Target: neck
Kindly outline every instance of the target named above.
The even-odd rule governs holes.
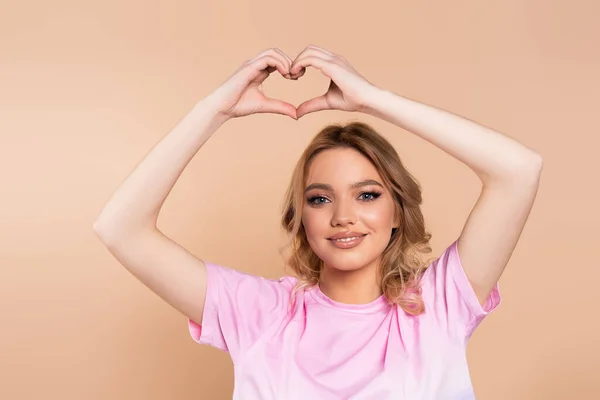
[[[321,272],[319,286],[320,290],[328,297],[337,302],[349,304],[365,304],[373,301],[380,297],[383,293],[379,284],[377,270],[377,264],[375,261],[372,265],[351,271],[345,271],[329,267],[325,265]]]

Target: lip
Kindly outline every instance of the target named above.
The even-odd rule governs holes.
[[[364,233],[352,231],[346,231],[344,232],[340,232],[328,238],[330,240],[340,239],[354,237],[361,237],[367,235]]]
[[[350,249],[355,247],[359,245],[363,241],[367,234],[359,234],[355,233],[352,235],[348,235],[344,236],[338,235],[340,239],[341,238],[350,238],[354,237],[356,238],[346,241],[341,241],[333,239],[333,237],[329,239],[332,245],[340,249]]]

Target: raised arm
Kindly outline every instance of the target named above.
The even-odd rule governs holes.
[[[292,61],[278,49],[270,49],[247,61],[225,82],[212,93],[197,103],[187,115],[153,148],[123,182],[104,207],[93,226],[96,235],[120,263],[146,286],[193,321],[202,321],[206,285],[206,268],[204,263],[160,232],[157,227],[158,215],[166,198],[187,165],[203,145],[219,127],[229,119],[257,113],[276,113],[296,118],[296,107],[282,101],[266,98],[261,91],[261,83],[275,70],[290,79],[289,70]]]
[[[468,217],[458,238],[458,251],[462,266],[480,303],[484,304],[500,278],[518,242],[536,198],[543,164],[541,156],[530,148],[501,133],[449,112],[387,92],[383,91],[372,98],[373,109],[372,114],[402,127],[435,145],[469,167],[480,179],[482,186],[480,196]]]
[[[294,61],[290,71],[293,76],[302,75],[307,67],[315,67],[332,80],[326,94],[307,101],[298,106],[298,117],[317,111],[330,109],[363,112],[390,122],[411,132],[435,145],[472,169],[480,179],[483,185],[481,194],[467,220],[458,240],[458,251],[465,272],[480,302],[484,303],[504,271],[521,234],[533,205],[537,192],[543,163],[540,155],[528,147],[501,133],[449,112],[406,98],[376,87],[359,74],[344,58],[327,50],[310,45]]]

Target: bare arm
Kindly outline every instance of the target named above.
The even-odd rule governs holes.
[[[464,270],[481,304],[485,302],[503,273],[517,244],[533,206],[536,197],[543,165],[541,155],[508,136],[452,113],[381,90],[372,97],[373,110],[372,114],[408,130],[442,149],[472,169],[482,181],[482,191],[465,224],[458,240],[458,250]]]
[[[213,105],[209,103],[208,98],[196,104],[193,108],[146,156],[130,174],[113,195],[102,211],[96,222],[96,226],[103,231],[116,232],[144,229],[149,230],[156,229],[156,224],[160,210],[169,193],[187,165],[202,146],[226,119],[216,113]]]
[[[307,101],[298,106],[298,117],[317,111],[333,109],[364,112],[390,122],[411,132],[433,144],[472,169],[482,182],[482,193],[467,220],[458,240],[459,255],[466,274],[480,302],[484,303],[501,276],[517,244],[536,197],[543,165],[541,155],[508,136],[462,117],[426,104],[411,100],[374,86],[363,77],[341,56],[315,46],[309,46],[294,60],[290,74],[302,76],[306,67],[316,67],[331,80],[329,90],[323,95]]]
[[[272,71],[277,70],[284,76],[288,73],[291,62],[281,51],[271,49],[246,62],[220,87],[200,102],[153,148],[120,186],[104,207],[93,226],[94,232],[123,266],[150,289],[186,316],[198,322],[202,320],[206,287],[206,269],[204,263],[160,232],[157,227],[158,216],[163,204],[182,172],[202,146],[221,125],[231,118],[239,117],[257,113],[276,113],[296,117],[295,108],[287,103],[266,98],[259,87]]]
[[[199,102],[179,123],[168,135],[163,138],[130,174],[113,195],[102,211],[94,225],[94,231],[112,254],[122,265],[145,285],[174,307],[195,321],[201,321],[206,283],[206,272],[204,263],[160,232],[156,225],[161,207],[184,169],[195,154],[225,120],[214,111],[210,104]]]

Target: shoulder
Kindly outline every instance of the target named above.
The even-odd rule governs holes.
[[[458,254],[457,247],[457,240],[455,240],[442,250],[439,256],[430,258],[420,278],[420,282],[424,291],[426,288],[430,289],[434,287],[437,281],[444,278],[446,274],[453,274],[455,269],[459,269],[462,268]]]
[[[222,264],[204,261],[207,269],[211,275],[225,277],[232,280],[233,282],[242,281],[260,282],[269,285],[293,286],[298,280],[295,276],[283,275],[279,277],[269,277],[260,275],[221,265]]]

